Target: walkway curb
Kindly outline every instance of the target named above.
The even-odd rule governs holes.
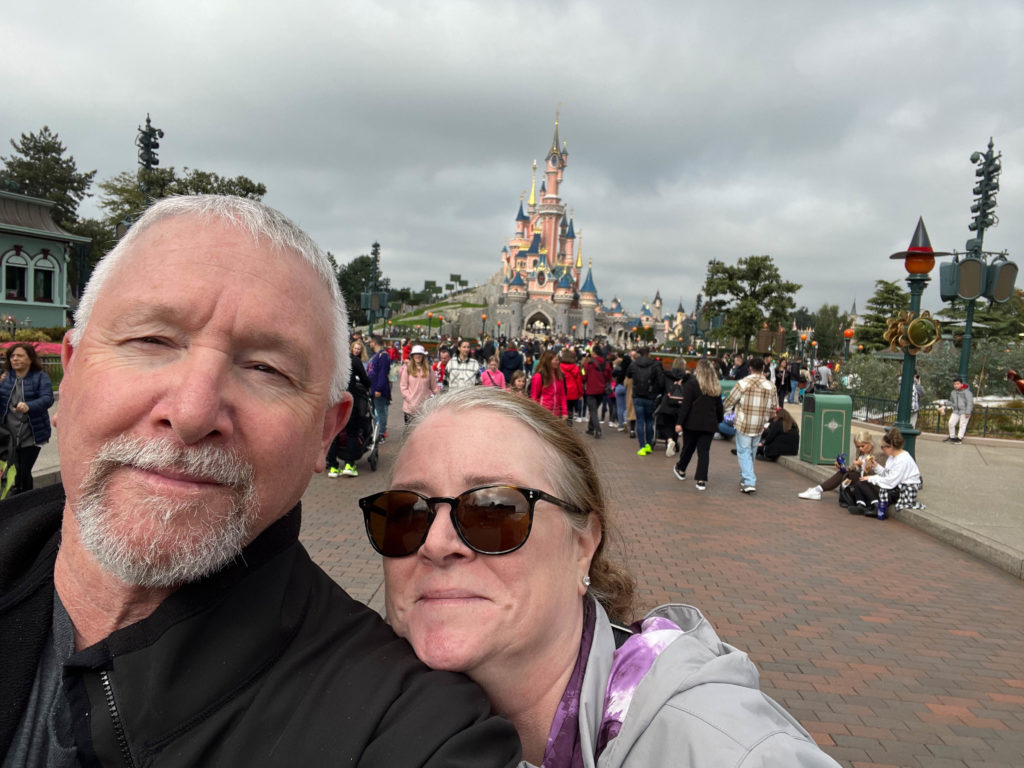
[[[907,509],[891,512],[892,517],[1003,570],[1024,581],[1024,553],[993,540],[977,532],[943,519],[933,512]],[[816,484],[832,475],[835,469],[830,466],[808,464],[793,456],[780,456],[777,463],[811,480]]]

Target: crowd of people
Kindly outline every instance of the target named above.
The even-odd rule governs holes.
[[[686,482],[691,461],[697,457],[693,481],[698,492],[709,488],[710,446],[715,439],[734,440],[742,494],[757,492],[756,463],[799,454],[800,429],[784,405],[791,395],[801,396],[809,383],[817,390],[831,387],[833,372],[823,363],[817,373],[799,372],[801,360],[774,362],[773,355],[701,358],[691,372],[681,356],[667,369],[643,346],[626,351],[615,350],[598,339],[584,346],[565,340],[491,340],[478,347],[466,338],[438,346],[436,360],[431,360],[424,346],[407,342],[390,348],[378,337],[369,339],[378,371],[388,371],[388,350],[395,356],[405,424],[409,423],[441,392],[476,388],[506,391],[536,404],[573,429],[583,429],[586,436],[601,440],[605,428],[625,433],[637,444],[637,456],[646,457],[663,440],[667,457],[678,456],[671,470],[676,478]],[[921,485],[920,473],[898,434],[886,434],[879,455],[868,457],[874,447],[867,432],[854,436],[858,454],[832,478],[799,494],[802,499],[820,499],[823,492],[840,488],[842,505],[852,512],[883,518],[889,494],[895,507],[922,507],[915,496]],[[391,393],[383,377],[371,378],[368,398],[385,408]],[[358,476],[354,463],[345,457],[343,469],[334,465],[342,449],[333,450],[328,456],[329,476]],[[359,360],[353,360],[353,391],[358,392],[361,380]],[[363,351],[361,339],[353,341],[354,359]],[[890,457],[901,456],[895,467],[885,468]]]

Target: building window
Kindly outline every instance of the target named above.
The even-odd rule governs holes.
[[[33,300],[37,302],[53,303],[55,299],[54,292],[54,283],[55,265],[48,257],[48,251],[44,250],[43,256],[36,261],[33,268]]]
[[[27,287],[28,261],[18,253],[6,257],[4,267],[4,295],[7,300],[27,301],[26,291]]]
[[[53,303],[54,299],[53,292],[53,271],[49,270],[36,268],[34,271],[34,286],[33,297],[35,301],[41,302]]]

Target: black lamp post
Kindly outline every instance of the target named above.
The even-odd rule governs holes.
[[[433,314],[432,312],[428,312],[428,331],[427,338],[429,339],[431,335],[432,324]]]
[[[481,314],[481,328],[480,341],[483,342],[485,330],[485,325],[487,317],[486,313]]]
[[[583,337],[584,345],[586,344],[587,336],[587,332],[589,323],[588,319],[583,321],[583,326],[584,332]]]

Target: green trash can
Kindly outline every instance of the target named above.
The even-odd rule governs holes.
[[[849,395],[820,393],[809,393],[804,397],[800,428],[800,459],[811,464],[830,465],[834,463],[838,454],[849,452],[852,418],[852,399]]]
[[[723,400],[727,398],[735,386],[737,382],[734,380],[720,380],[721,391],[721,395]]]

